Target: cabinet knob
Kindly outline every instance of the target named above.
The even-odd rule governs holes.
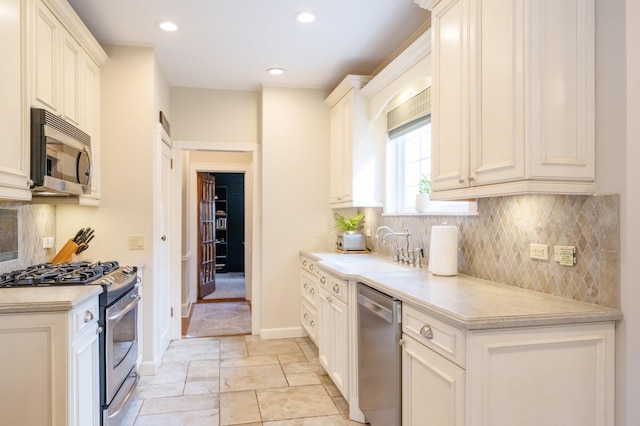
[[[339,293],[340,292],[340,288],[338,284],[335,284],[333,288],[333,290],[335,293]]]
[[[313,288],[312,287],[309,291],[309,293],[313,295],[314,293],[315,295],[315,289]]]
[[[475,175],[470,175],[469,178],[468,177],[470,183],[474,182],[476,180]]]
[[[303,318],[306,319],[307,319],[308,315],[307,313],[304,313]]]
[[[461,185],[462,184],[465,182],[465,179],[462,177],[459,177],[458,181]]]
[[[420,335],[430,340],[433,339],[433,333],[431,328],[430,325],[427,324],[422,327],[420,331]]]
[[[323,284],[327,283],[326,282],[326,280],[324,276],[322,278],[321,276],[320,282]]]
[[[310,321],[309,325],[312,327],[314,327],[315,322],[313,321],[314,320]]]
[[[92,312],[90,311],[86,311],[84,315],[84,322],[86,323],[92,321],[94,318],[94,316]]]
[[[307,262],[305,259],[302,263],[305,268],[307,264]]]
[[[309,267],[310,270],[314,270],[314,266],[312,263]]]
[[[305,289],[309,286],[308,285],[306,282],[303,286],[304,290]]]

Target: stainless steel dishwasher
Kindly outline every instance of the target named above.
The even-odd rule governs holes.
[[[371,426],[401,426],[401,347],[399,343],[401,338],[401,302],[362,283],[358,283],[358,384],[360,409]]]

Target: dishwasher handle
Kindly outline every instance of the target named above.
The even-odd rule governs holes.
[[[393,311],[379,304],[367,297],[361,294],[358,294],[358,303],[361,307],[383,319],[389,323],[394,323],[394,318]]]

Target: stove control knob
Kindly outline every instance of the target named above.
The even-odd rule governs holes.
[[[123,272],[126,274],[130,274],[134,272],[134,268],[130,266],[127,266],[123,267]]]

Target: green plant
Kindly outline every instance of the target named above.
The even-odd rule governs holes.
[[[359,213],[352,217],[348,218],[344,216],[334,212],[335,227],[337,230],[346,232],[347,231],[353,231],[358,229],[364,220],[365,216],[361,213]]]
[[[429,194],[431,191],[431,181],[428,175],[421,175],[423,176],[419,179],[418,188],[418,194]]]

